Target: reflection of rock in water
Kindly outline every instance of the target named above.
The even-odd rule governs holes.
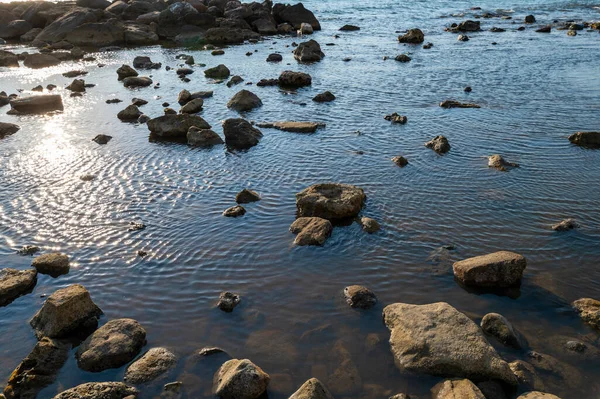
[[[429,269],[429,272],[436,275],[446,274],[451,267],[454,262],[456,256],[454,250],[455,252],[455,246],[451,244],[447,245],[444,245],[430,252],[430,253],[426,260],[431,266]]]

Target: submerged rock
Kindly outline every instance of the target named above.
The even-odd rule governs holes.
[[[408,161],[405,157],[401,156],[397,156],[393,158],[392,159],[392,160],[397,166],[402,167],[408,165]]]
[[[223,144],[224,142],[218,134],[213,131],[209,129],[201,129],[193,126],[188,129],[187,135],[187,141],[188,145],[198,147],[210,147],[216,145]]]
[[[456,379],[454,380],[446,380],[437,384],[437,385],[432,388],[432,399],[486,399],[478,387],[469,380],[467,379]]]
[[[440,107],[445,108],[481,108],[479,105],[471,103],[463,103],[458,101],[452,100],[445,100],[440,103]]]
[[[396,365],[400,370],[427,374],[471,379],[475,381],[491,379],[500,381],[514,387],[518,383],[507,363],[500,357],[486,339],[478,326],[465,315],[446,303],[441,302],[424,305],[416,305],[397,303],[385,307],[383,313],[385,325],[391,330],[390,343]]]
[[[236,217],[243,216],[246,212],[245,208],[240,205],[236,205],[238,206],[234,206],[227,209],[223,212],[223,216],[228,217]]]
[[[394,112],[394,113],[385,116],[384,119],[388,121],[390,121],[395,124],[406,124],[407,122],[407,117]]]
[[[260,195],[255,191],[247,189],[244,189],[237,194],[235,199],[238,204],[245,203],[257,202],[261,199]]]
[[[298,88],[312,85],[312,79],[310,75],[305,73],[299,72],[287,71],[283,71],[280,75],[278,79],[278,83],[280,86],[292,88]]]
[[[20,249],[16,251],[17,254],[23,256],[31,256],[35,254],[41,250],[40,247],[32,245],[25,245]]]
[[[496,338],[500,342],[505,345],[517,349],[523,349],[523,340],[520,335],[506,318],[497,313],[488,313],[483,318],[481,322],[481,327],[484,332]]]
[[[575,133],[569,137],[569,141],[574,144],[584,147],[595,148],[600,148],[600,131],[598,132],[579,132]]]
[[[296,195],[296,200],[297,212],[299,217],[318,217],[330,220],[352,218],[358,215],[366,199],[366,196],[361,188],[351,185],[335,183],[323,183],[310,186]]]
[[[378,222],[375,220],[371,218],[367,217],[362,217],[360,221],[360,222],[362,226],[363,230],[370,234],[374,233],[380,230],[381,228]]]
[[[552,225],[552,229],[555,231],[568,231],[579,227],[579,225],[576,221],[575,219],[570,218],[568,219],[562,220],[562,221],[556,224]]]
[[[270,376],[257,366],[247,359],[240,360],[236,359],[231,359],[223,364],[214,376],[213,387],[214,392],[220,399],[256,399],[264,393],[270,381]]]
[[[575,310],[580,316],[583,321],[590,326],[596,330],[600,331],[600,301],[590,298],[582,298],[573,302],[572,305]]]
[[[37,270],[25,270],[21,271],[9,268],[5,268],[0,270],[0,306],[5,306],[9,304],[17,298],[32,291],[37,282]]]
[[[170,115],[165,115],[149,120],[147,123],[148,128],[152,134],[160,138],[170,140],[187,139],[187,133],[191,127],[195,127],[199,129],[210,129],[211,127],[204,119],[196,115],[184,114],[175,115],[169,114]]]
[[[301,217],[294,221],[290,227],[291,232],[297,235],[294,244],[301,246],[314,245],[323,245],[324,243],[331,234],[333,227],[330,221],[319,217]]]
[[[361,391],[362,387],[362,379],[358,370],[358,369],[352,359],[350,353],[344,346],[342,341],[337,341],[329,355],[329,358],[336,367],[333,372],[328,375],[327,384],[333,394],[343,396],[354,395]]]
[[[227,146],[232,149],[241,150],[248,149],[258,144],[263,135],[261,131],[255,128],[247,121],[243,119],[228,119],[223,122],[223,129]]]
[[[227,107],[235,110],[239,112],[251,111],[253,109],[262,106],[262,102],[258,96],[251,92],[247,90],[241,90],[233,96],[227,104]]]
[[[312,378],[307,381],[295,392],[288,399],[333,399],[333,397],[329,391],[322,382],[316,378]]]
[[[520,167],[519,166],[519,164],[506,161],[501,155],[496,154],[488,157],[488,165],[489,167],[497,169],[501,171],[506,171],[510,168]]]
[[[61,95],[54,95],[48,94],[46,95],[41,95],[19,98],[10,100],[11,110],[18,114],[40,114],[55,111],[61,111],[64,109]]]
[[[430,141],[425,143],[425,147],[429,148],[433,150],[437,153],[439,154],[443,154],[449,151],[451,147],[446,137],[439,135]]]
[[[527,265],[526,259],[522,256],[513,252],[505,251],[500,251],[491,254],[479,256],[467,259],[454,263],[453,268],[455,278],[466,286],[475,287],[501,288],[517,286],[520,285],[523,273]]]
[[[335,100],[337,96],[333,95],[330,91],[326,91],[317,95],[311,99],[315,102],[323,103],[324,102],[330,102]]]
[[[353,285],[344,288],[344,294],[346,301],[350,306],[354,308],[369,309],[377,303],[377,299],[374,293],[367,288],[363,286],[357,285]]]
[[[293,51],[294,57],[297,61],[304,63],[308,63],[317,62],[324,58],[325,54],[321,50],[321,48],[318,42],[314,40],[309,41],[300,43]]]
[[[138,384],[154,380],[162,375],[175,366],[177,358],[172,352],[165,348],[160,347],[150,349],[144,355],[129,366],[126,371],[124,379],[130,383],[134,384]]]
[[[128,399],[137,398],[138,390],[121,382],[92,382],[79,385],[75,387],[62,392],[52,399]]]
[[[356,31],[360,30],[360,27],[353,25],[347,24],[343,26],[338,30],[341,31]]]
[[[284,121],[283,121],[278,122],[268,123],[258,123],[257,126],[263,128],[273,128],[279,130],[288,132],[303,133],[314,133],[319,127],[323,127],[325,125],[323,123],[313,122]]]
[[[37,257],[33,260],[32,265],[39,273],[51,275],[53,277],[57,277],[68,273],[70,269],[70,263],[69,258],[66,254],[58,253],[50,253],[48,254],[44,254]]]
[[[516,377],[519,383],[521,388],[527,391],[530,390],[544,390],[544,385],[542,381],[536,372],[535,368],[529,363],[521,360],[517,360],[510,363],[509,365],[512,371]]]
[[[416,28],[415,29],[411,29],[404,35],[398,37],[398,41],[401,43],[419,44],[424,42],[424,35],[423,33],[420,29]]]
[[[235,307],[240,303],[241,299],[239,295],[231,292],[222,292],[220,295],[219,300],[216,306],[223,311],[228,313],[232,312]]]
[[[550,33],[552,28],[551,24],[546,26],[542,27],[536,30],[536,32],[541,33]]]

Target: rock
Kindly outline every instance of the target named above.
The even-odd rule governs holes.
[[[311,25],[307,23],[302,23],[299,29],[298,28],[298,33],[302,35],[309,35],[313,34],[313,29]]]
[[[133,67],[139,69],[160,69],[162,65],[161,63],[155,63],[151,61],[150,57],[144,56],[136,56],[133,61]]]
[[[475,381],[488,379],[497,380],[512,386],[516,386],[516,379],[506,362],[502,360],[486,339],[478,326],[465,315],[446,303],[442,302],[424,305],[416,305],[397,303],[385,307],[383,313],[385,325],[391,330],[390,344],[396,365],[400,370],[427,374],[471,379]]]
[[[500,342],[505,345],[517,349],[523,349],[523,340],[518,332],[513,327],[509,321],[501,315],[497,313],[488,313],[483,318],[481,322],[481,327],[484,332],[496,338]]]
[[[96,9],[105,9],[111,5],[111,2],[107,0],[77,0],[76,3],[77,6],[80,7]]]
[[[266,60],[268,62],[280,62],[284,59],[283,58],[281,54],[272,53],[274,54],[269,54]]]
[[[61,96],[59,95],[52,95],[48,94],[46,95],[41,95],[18,98],[9,101],[12,109],[12,111],[19,114],[40,114],[55,111],[61,111],[64,109]]]
[[[553,225],[552,228],[555,231],[568,231],[579,227],[579,224],[573,219],[569,218],[562,221],[558,223]]]
[[[195,127],[199,129],[210,129],[211,127],[204,119],[196,115],[182,114],[177,115],[165,115],[149,120],[147,124],[148,128],[152,134],[160,138],[174,140],[183,139],[187,139],[187,133],[191,127]]]
[[[486,399],[509,399],[504,391],[502,384],[496,381],[485,381],[477,383],[477,387],[481,392]]]
[[[220,55],[224,55],[226,51],[218,49],[220,50],[213,50],[211,53],[211,55],[216,56]]]
[[[147,123],[151,118],[148,116],[144,114],[142,114],[138,119],[137,123],[143,124]]]
[[[31,256],[35,254],[41,250],[38,246],[29,245],[25,245],[20,249],[16,251],[17,254],[23,256]]]
[[[145,105],[149,102],[148,101],[140,98],[133,98],[131,102],[133,106],[134,105],[137,106],[137,107]]]
[[[401,393],[389,397],[388,399],[412,399],[409,396],[403,393]]]
[[[526,259],[522,256],[513,252],[505,251],[501,251],[490,254],[474,257],[457,262],[453,264],[454,277],[466,286],[475,287],[511,287],[520,285],[523,273],[526,267],[527,263]]]
[[[216,306],[223,311],[228,313],[232,312],[235,307],[239,304],[241,300],[239,295],[234,293],[228,292],[222,292],[220,295],[219,300]]]
[[[466,42],[470,40],[470,38],[466,35],[465,35],[462,34],[457,37],[457,41]]]
[[[0,50],[0,67],[19,67],[19,59],[17,55],[8,51]]]
[[[600,331],[600,301],[590,298],[582,298],[573,302],[572,305],[575,310],[580,316],[583,321],[590,326],[596,330]]]
[[[78,284],[74,284],[62,289],[57,290],[47,299],[40,310],[35,314],[30,323],[33,328],[39,340],[43,337],[56,338],[67,337],[75,333],[79,330],[97,326],[98,318],[102,313],[100,309],[92,300],[88,291],[82,286]]]
[[[130,46],[146,46],[158,44],[159,40],[159,36],[154,32],[152,27],[150,27],[138,24],[127,24],[124,28],[124,37],[123,42]]]
[[[273,128],[279,130],[288,132],[303,133],[314,133],[319,127],[323,127],[325,125],[323,123],[313,122],[284,121],[283,121],[278,122],[268,123],[258,123],[257,126],[263,128]]]
[[[211,68],[204,71],[205,76],[209,78],[216,79],[225,79],[229,77],[230,75],[230,71],[225,65],[221,64],[216,67]]]
[[[370,234],[374,233],[380,230],[381,228],[378,222],[375,220],[371,218],[366,217],[362,217],[361,219],[361,223],[363,230]]]
[[[190,68],[178,68],[176,71],[177,75],[181,76],[179,77],[189,75],[194,73],[194,70]]]
[[[251,111],[253,109],[262,106],[262,102],[258,96],[251,92],[247,90],[241,90],[233,96],[227,104],[227,107],[235,110],[239,112]]]
[[[355,364],[352,360],[350,353],[343,345],[341,341],[337,341],[329,355],[331,362],[337,366],[334,370],[328,377],[327,384],[333,394],[341,396],[346,396],[355,394],[361,391],[362,387],[362,380],[359,372]]]
[[[459,23],[457,27],[453,29],[454,31],[467,32],[473,32],[480,31],[480,22],[478,21],[467,20],[460,23]]]
[[[6,24],[0,25],[0,38],[5,39],[16,39],[30,31],[34,27],[30,23],[24,20],[14,20]]]
[[[101,134],[100,134],[96,136],[91,140],[93,141],[100,145],[104,145],[108,143],[112,138],[112,136]]]
[[[240,44],[247,40],[256,40],[260,39],[260,35],[257,33],[249,29],[245,29],[222,27],[212,28],[207,30],[204,35],[204,42],[207,43],[220,45],[229,44]]]
[[[397,156],[393,158],[392,159],[392,160],[397,166],[402,167],[408,165],[408,161],[405,157],[401,156]]]
[[[395,57],[395,61],[402,62],[402,63],[406,63],[411,61],[411,59],[408,55],[404,54],[401,54]]]
[[[243,119],[227,119],[222,123],[225,137],[225,141],[228,147],[239,150],[248,149],[258,144],[263,135],[261,131],[253,127],[250,123]]]
[[[464,89],[464,92],[468,93],[472,92],[472,88],[470,86],[466,86]]]
[[[298,88],[312,85],[312,79],[310,75],[305,73],[299,72],[287,71],[283,71],[280,75],[278,79],[278,83],[280,86],[292,88]]]
[[[440,107],[445,108],[481,108],[479,105],[471,103],[462,103],[458,101],[450,100],[445,100],[440,103]]]
[[[49,254],[44,254],[37,257],[33,260],[32,265],[39,273],[51,275],[53,277],[57,277],[68,273],[70,269],[69,263],[69,258],[67,255],[60,253],[47,253]]]
[[[231,359],[223,364],[214,376],[213,387],[214,392],[220,399],[256,399],[264,393],[270,381],[270,376],[257,366],[247,359],[240,360],[236,359]]]
[[[0,270],[0,306],[6,306],[15,300],[15,299],[32,291],[37,282],[37,270],[25,270],[21,271],[9,268],[5,268]]]
[[[0,138],[3,138],[9,135],[11,135],[19,131],[21,129],[18,125],[10,123],[0,122]]]
[[[71,70],[73,71],[69,71],[62,74],[63,76],[68,78],[72,78],[80,76],[87,75],[88,73],[87,71],[77,70]]]
[[[353,308],[368,309],[372,307],[377,303],[377,299],[374,293],[367,288],[362,286],[356,285],[345,287],[344,291],[344,295],[347,303]]]
[[[464,399],[487,399],[482,393],[477,386],[467,379],[456,379],[454,380],[446,380],[437,384],[437,385],[432,388],[432,399],[453,399],[457,398]]]
[[[94,382],[90,383],[86,383],[64,391],[53,398],[54,399],[132,399],[136,398],[138,393],[137,389],[130,387],[123,383],[119,382]]]
[[[497,169],[501,171],[506,171],[510,168],[518,167],[520,166],[516,163],[509,162],[504,159],[501,155],[495,154],[496,155],[489,156],[488,159],[488,167],[491,167]]]
[[[295,221],[294,221],[290,227],[291,232],[297,235],[294,244],[301,246],[312,245],[323,245],[324,243],[331,234],[333,227],[330,221],[319,217],[300,217]]]
[[[528,24],[531,24],[536,22],[536,20],[534,16],[532,15],[527,15],[525,18],[524,22]]]
[[[298,217],[318,217],[330,220],[352,218],[358,215],[366,199],[366,196],[361,188],[351,185],[335,183],[324,183],[312,185],[296,195],[296,204]]]
[[[235,199],[238,204],[241,204],[255,202],[259,201],[261,198],[259,194],[255,191],[247,189],[244,189],[237,194]]]
[[[246,212],[245,208],[243,206],[237,205],[238,206],[234,206],[227,209],[223,212],[223,216],[228,217],[236,217],[243,216]]]
[[[149,77],[142,77],[130,76],[132,77],[127,77],[123,79],[123,84],[124,86],[129,88],[144,87],[150,86],[153,82]]]
[[[28,355],[11,374],[4,391],[8,398],[35,398],[39,391],[54,382],[59,371],[66,361],[68,357],[70,346],[66,343],[45,337],[39,341]]]
[[[133,68],[132,67],[125,64],[122,65],[122,66],[117,69],[118,79],[120,81],[126,78],[131,77],[136,77],[138,76],[138,72]]]
[[[541,33],[550,33],[552,28],[551,25],[547,25],[547,26],[542,27],[536,30],[536,32]]]
[[[205,101],[201,98],[197,98],[192,100],[187,103],[181,108],[180,113],[185,114],[195,114],[201,111],[202,111],[204,102]]]
[[[34,28],[25,33],[26,34],[21,35],[20,40],[23,43],[28,43],[33,41],[42,30],[41,28]]]
[[[24,61],[24,66],[29,67],[27,68],[37,69],[54,66],[60,64],[61,60],[49,54],[36,53],[38,54],[31,54],[27,55]]]
[[[44,28],[42,32],[36,37],[36,41],[48,43],[57,43],[65,39],[68,34],[74,31],[78,27],[87,23],[94,23],[99,21],[105,13],[101,10],[95,10],[84,8],[72,8],[72,9]]]
[[[330,102],[336,99],[335,95],[334,95],[329,91],[325,91],[325,92],[318,94],[312,99],[313,101],[321,103],[326,102]]]
[[[432,149],[436,152],[436,153],[441,154],[448,152],[450,149],[450,145],[446,137],[439,135],[441,136],[436,136],[435,138],[430,141],[425,143],[425,147]]]
[[[535,368],[531,364],[521,360],[517,360],[510,363],[509,365],[512,371],[516,377],[521,387],[526,390],[544,390],[544,384],[536,373]]]
[[[209,129],[201,129],[194,126],[189,128],[187,135],[187,139],[188,145],[198,147],[209,147],[220,144],[224,143],[218,134],[213,131]]]
[[[552,394],[540,392],[538,391],[531,391],[533,392],[528,392],[524,393],[517,398],[518,399],[562,399]]]
[[[90,335],[79,347],[76,353],[77,362],[79,367],[83,370],[93,372],[98,372],[113,368],[118,368],[128,363],[136,357],[146,342],[146,332],[142,326],[136,321],[132,319],[118,319],[110,321]]]
[[[279,84],[279,80],[277,79],[261,79],[256,85],[259,87],[276,86]]]
[[[567,33],[568,36],[577,36],[577,32],[574,30],[568,30]]]
[[[569,137],[569,141],[574,144],[584,147],[595,148],[600,148],[600,131],[596,132],[578,132],[570,136]]]
[[[273,16],[278,24],[287,23],[291,25],[295,29],[300,29],[302,23],[309,23],[314,30],[321,30],[321,26],[313,13],[305,8],[302,3],[294,4],[296,5],[282,4],[279,3],[274,5],[272,12],[273,12]]]
[[[233,76],[227,83],[227,87],[231,87],[240,83],[244,81],[245,80],[241,77],[237,75],[235,76]]]
[[[166,348],[159,347],[157,348],[152,348],[127,368],[124,379],[128,382],[134,384],[139,384],[153,380],[159,377],[175,366],[177,359],[175,355]]]
[[[289,397],[289,399],[333,399],[333,397],[324,384],[315,378],[311,378],[304,383],[300,388]]]
[[[314,40],[309,41],[300,43],[293,51],[294,57],[297,61],[304,63],[308,63],[317,62],[321,60],[325,55],[321,50],[319,43]]]
[[[142,113],[136,105],[131,104],[117,114],[118,119],[122,121],[137,121],[138,119],[142,114]]]
[[[338,30],[343,31],[356,31],[360,30],[360,27],[352,25],[347,24],[343,26]]]
[[[384,118],[385,120],[390,121],[395,124],[406,124],[407,122],[407,117],[399,114],[395,112],[393,114],[387,115]]]
[[[191,99],[191,94],[188,90],[184,89],[178,94],[178,103],[182,106],[183,106],[188,103]]]
[[[490,32],[497,33],[501,33],[506,31],[505,29],[496,27],[492,27],[490,30]]]

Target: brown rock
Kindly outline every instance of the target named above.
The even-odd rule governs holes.
[[[317,217],[299,217],[290,227],[290,231],[297,235],[294,243],[299,246],[314,245],[323,245],[324,243],[331,234],[333,228],[332,224],[328,220]]]
[[[453,268],[455,277],[464,285],[474,287],[510,287],[520,285],[523,272],[526,267],[527,263],[526,259],[522,256],[513,252],[505,251],[501,251],[490,254],[471,258],[454,263]]]

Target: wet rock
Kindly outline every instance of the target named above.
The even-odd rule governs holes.
[[[94,382],[90,383],[86,383],[64,391],[53,398],[54,399],[132,399],[136,398],[138,393],[137,389],[130,387],[123,383],[119,382]]]
[[[466,35],[465,35],[462,34],[457,37],[457,41],[466,42],[470,40],[470,38]]]
[[[274,54],[269,54],[266,60],[268,62],[280,62],[284,59],[283,58],[281,54],[272,53]]]
[[[243,82],[244,80],[243,78],[237,75],[234,75],[227,83],[227,87],[231,87],[238,84]]]
[[[276,86],[279,84],[279,80],[277,79],[261,79],[256,85],[259,87]]]
[[[204,35],[204,42],[217,45],[232,44],[240,44],[247,40],[256,40],[260,39],[260,35],[257,33],[249,29],[245,29],[224,27],[215,27],[207,30]]]
[[[437,385],[432,388],[432,399],[453,399],[457,398],[464,399],[487,399],[482,393],[477,386],[467,379],[456,379],[454,380],[446,380],[437,384]]]
[[[39,95],[35,96],[18,98],[10,100],[11,110],[18,114],[40,114],[55,111],[61,111],[64,109],[61,96],[59,95],[52,95],[49,94],[45,95]]]
[[[411,399],[411,397],[406,394],[402,393],[400,393],[389,397],[388,399]]]
[[[248,149],[258,144],[263,135],[261,131],[255,128],[247,121],[243,119],[228,119],[223,122],[223,129],[227,146],[233,149],[241,150]]]
[[[159,347],[157,348],[152,348],[127,368],[124,379],[128,382],[134,384],[139,384],[153,380],[159,377],[175,366],[177,359],[175,355],[166,348]]]
[[[187,141],[188,145],[198,147],[210,147],[216,145],[222,144],[224,143],[220,136],[212,130],[208,129],[201,129],[193,126],[189,128],[187,135]]]
[[[83,370],[93,372],[98,372],[113,368],[118,368],[128,363],[136,357],[146,342],[146,332],[138,322],[132,319],[117,319],[110,321],[90,335],[79,347],[76,353],[77,362],[79,367]]]
[[[524,393],[517,398],[518,399],[562,399],[552,394],[536,391],[531,391],[533,392],[528,392]]]
[[[390,121],[395,124],[406,124],[407,122],[407,117],[394,112],[393,114],[387,115],[384,118],[385,120]]]
[[[375,220],[371,218],[366,217],[362,217],[360,221],[362,226],[363,230],[370,234],[374,233],[380,230],[381,228],[378,222]]]
[[[246,212],[245,208],[240,205],[236,205],[238,206],[234,206],[227,209],[223,212],[223,216],[228,217],[236,217],[243,216]]]
[[[156,63],[151,61],[150,57],[144,56],[136,56],[133,61],[133,67],[139,69],[160,69],[162,65],[161,63]]]
[[[186,104],[190,101],[191,101],[191,94],[188,90],[184,89],[178,94],[178,103],[182,106],[184,106]]]
[[[574,30],[568,30],[567,33],[568,36],[577,36],[577,32]]]
[[[221,64],[216,67],[210,68],[204,71],[205,76],[209,78],[216,79],[225,79],[229,77],[230,75],[230,71],[225,65]]]
[[[298,30],[298,34],[301,35],[309,35],[313,34],[313,29],[311,25],[307,23],[302,23],[299,29]]]
[[[24,66],[29,67],[27,68],[37,69],[55,66],[61,63],[61,60],[49,54],[35,53],[37,54],[31,54],[27,55],[24,61]]]
[[[596,330],[600,331],[600,301],[590,298],[582,298],[573,302],[572,305],[575,310],[580,316],[583,321],[590,326]]]
[[[176,72],[179,77],[180,77],[192,74],[194,73],[194,70],[190,68],[178,68]]]
[[[360,30],[360,27],[353,25],[351,25],[347,24],[343,26],[338,30],[341,31],[356,31]]]
[[[297,61],[304,63],[308,63],[317,62],[321,60],[325,55],[321,50],[319,43],[314,40],[309,41],[300,43],[293,51],[294,57]]]
[[[13,134],[19,131],[21,129],[18,125],[10,123],[0,122],[0,138],[4,138],[5,137]]]
[[[91,181],[95,179],[96,177],[95,175],[89,174],[85,174],[81,176],[80,175],[80,180],[84,181],[85,182]]]
[[[506,31],[505,29],[496,27],[492,27],[490,30],[490,32],[497,33],[501,33]]]
[[[239,295],[234,293],[228,292],[222,292],[220,295],[219,300],[216,306],[223,311],[229,313],[233,311],[236,306],[240,303],[241,299]]]
[[[220,55],[224,55],[225,53],[225,51],[223,50],[213,50],[211,53],[211,55],[215,56]]]
[[[222,399],[256,399],[264,393],[270,381],[270,376],[257,366],[247,359],[240,360],[236,359],[231,359],[223,364],[214,376],[213,386],[213,390],[216,395]]]
[[[20,37],[30,31],[34,27],[30,23],[24,20],[14,20],[6,24],[0,25],[0,38],[5,39],[16,39]]]
[[[19,67],[19,59],[17,55],[11,52],[3,50],[0,50],[0,67]]]
[[[253,109],[262,106],[262,102],[258,96],[251,92],[247,90],[241,90],[233,96],[227,104],[227,108],[233,109],[239,112],[251,111]]]
[[[528,24],[531,24],[536,22],[536,20],[534,16],[532,15],[527,15],[525,18],[524,22]]]
[[[468,32],[474,32],[479,31],[481,30],[479,21],[478,21],[467,20],[460,23],[459,23],[457,27],[453,29],[453,31]]]
[[[435,151],[436,153],[441,154],[447,153],[450,149],[451,148],[449,143],[446,137],[439,135],[441,136],[436,136],[435,138],[430,141],[425,143],[425,147],[429,148]]]
[[[15,300],[15,299],[32,291],[37,282],[37,270],[25,270],[21,271],[9,268],[5,268],[0,270],[0,306],[6,306]]]
[[[107,0],[77,0],[76,5],[79,7],[97,9],[105,9],[112,4],[111,3],[111,2]]]
[[[404,54],[401,54],[395,57],[395,61],[401,62],[402,63],[406,63],[411,61],[411,59],[408,55]]]
[[[133,98],[131,102],[133,104],[131,105],[140,106],[146,105],[149,102],[145,100],[140,98]]]
[[[140,223],[132,221],[129,224],[128,231],[132,232],[135,231],[140,231],[145,229],[146,227],[147,226],[143,223]]]
[[[112,138],[112,136],[101,134],[100,134],[96,136],[91,140],[93,141],[100,145],[104,145],[108,143]]]
[[[296,195],[296,200],[297,212],[299,217],[318,217],[330,220],[352,218],[358,215],[366,199],[366,196],[361,188],[351,185],[335,183],[323,183],[310,186]]]
[[[448,109],[449,108],[481,108],[479,105],[471,103],[463,103],[458,101],[452,100],[445,100],[440,103],[440,107]]]
[[[509,365],[512,371],[516,377],[522,389],[527,390],[544,390],[544,385],[542,381],[536,372],[535,368],[531,364],[521,360],[517,360],[510,363]]]
[[[315,102],[323,103],[324,102],[330,102],[335,100],[337,98],[330,91],[326,91],[317,95],[311,99]]]
[[[131,104],[117,114],[118,119],[122,121],[126,121],[130,122],[133,121],[137,121],[138,119],[142,114],[142,113],[136,105]]]
[[[542,27],[536,30],[536,32],[541,33],[550,33],[552,28],[551,24],[546,26]]]
[[[126,87],[131,88],[142,87],[146,87],[150,86],[153,82],[149,77],[144,77],[130,76],[132,77],[127,77],[123,79],[123,85]]]
[[[317,217],[300,217],[290,225],[290,230],[292,233],[297,235],[294,244],[301,246],[314,245],[323,245],[325,241],[329,238],[333,229],[332,223],[328,220]]]
[[[56,338],[68,337],[79,330],[97,326],[98,318],[102,313],[100,309],[92,300],[88,291],[82,286],[78,284],[74,284],[62,289],[57,290],[46,300],[42,307],[34,316],[30,322],[35,331],[36,336],[40,339],[43,337]]]
[[[266,123],[258,123],[257,126],[263,128],[273,128],[279,130],[288,132],[303,133],[314,133],[319,127],[323,127],[325,125],[323,123],[313,122],[286,121],[285,121],[278,121],[280,122]]]
[[[238,204],[248,203],[255,202],[259,201],[261,198],[259,194],[255,191],[247,189],[244,189],[237,194],[235,199]]]
[[[345,348],[341,341],[338,341],[330,353],[329,357],[335,366],[334,371],[328,376],[327,385],[333,394],[341,396],[352,395],[361,391],[362,387],[362,380],[358,370],[350,355],[349,351]]]
[[[25,245],[20,249],[17,252],[18,255],[25,256],[31,256],[35,254],[41,250],[38,246],[29,245]]]
[[[516,378],[505,361],[501,359],[486,339],[478,326],[465,315],[446,303],[442,302],[424,305],[416,305],[397,303],[385,307],[383,313],[385,325],[391,330],[390,344],[396,365],[400,370],[437,375],[471,379],[475,381],[488,379],[497,380],[512,386],[517,386]]]
[[[526,267],[527,263],[526,259],[522,256],[513,252],[505,251],[501,251],[490,254],[479,256],[467,259],[454,263],[453,268],[455,278],[466,286],[475,287],[487,287],[491,288],[500,287],[511,287],[520,285],[523,273]]]
[[[147,124],[148,128],[152,134],[160,138],[171,140],[187,139],[187,134],[190,128],[193,126],[199,129],[210,129],[211,127],[204,119],[196,115],[182,114],[177,115],[165,115],[149,120]]]
[[[556,224],[552,225],[552,229],[555,231],[560,231],[562,232],[571,230],[579,227],[579,225],[575,220],[575,219],[570,218],[568,219],[562,220],[562,221]]]
[[[167,115],[176,115],[177,113],[178,112],[171,108],[165,108],[164,110],[164,114]],[[164,103],[163,106],[168,106],[168,102],[166,105]]]
[[[351,307],[356,308],[365,309],[369,309],[377,303],[377,299],[374,293],[367,288],[363,286],[357,285],[353,285],[344,288],[344,294],[346,301]]]
[[[464,89],[464,92],[468,93],[472,92],[472,88],[470,86],[466,86]]]
[[[574,144],[584,147],[593,148],[600,148],[600,131],[598,132],[578,132],[570,136],[569,137],[569,141]]]
[[[275,19],[278,24],[287,23],[295,29],[300,29],[303,22],[310,24],[313,30],[321,30],[321,27],[317,19],[312,12],[305,8],[301,2],[293,5],[279,3],[274,5],[272,12]]]
[[[295,392],[288,399],[333,399],[333,397],[325,385],[315,378],[312,378],[307,381]]]
[[[136,77],[138,76],[138,72],[130,66],[125,64],[122,65],[122,66],[117,69],[118,79],[120,81],[126,78],[131,77]]]
[[[405,157],[401,156],[397,156],[393,158],[392,159],[392,160],[397,166],[402,167],[408,165],[408,161]]]
[[[525,346],[522,338],[509,321],[501,315],[496,313],[488,313],[483,318],[481,322],[481,327],[484,332],[496,338],[500,342],[505,345],[517,349],[521,349]]]
[[[488,167],[494,168],[499,170],[502,171],[508,171],[508,169],[518,167],[520,166],[516,163],[509,162],[504,159],[501,155],[496,154],[488,157]]]
[[[23,43],[29,43],[33,41],[42,30],[41,28],[34,28],[24,33],[26,34],[21,35],[20,40]]]
[[[198,355],[203,356],[209,356],[214,354],[225,353],[227,352],[221,348],[217,347],[205,347],[198,351]]]
[[[7,383],[4,393],[8,399],[25,398],[35,398],[39,391],[54,382],[59,371],[66,361],[68,357],[70,346],[66,343],[45,337],[39,341],[28,355],[11,374]]]
[[[403,43],[418,44],[423,43],[424,39],[424,35],[422,31],[420,29],[414,28],[416,29],[411,29],[404,35],[398,37],[398,42]]]
[[[62,74],[64,77],[71,78],[75,78],[75,77],[87,75],[88,73],[87,71],[77,70],[71,70],[73,71],[69,71]]]
[[[69,258],[66,254],[58,253],[47,253],[49,254],[44,254],[37,257],[33,260],[32,265],[39,273],[51,275],[53,277],[57,277],[68,273],[70,269],[70,263]]]
[[[299,72],[287,71],[283,71],[280,75],[278,79],[278,83],[280,86],[292,88],[298,88],[312,85],[312,79],[310,75],[305,73]]]
[[[187,103],[181,108],[180,113],[185,114],[195,114],[201,111],[202,111],[204,102],[202,98],[197,98],[192,100]]]

